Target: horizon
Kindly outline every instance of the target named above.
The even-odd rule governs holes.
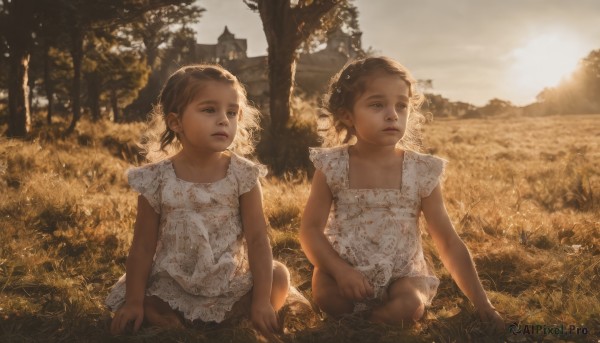
[[[416,79],[430,79],[434,82],[431,92],[452,100],[483,106],[494,98],[511,101],[515,106],[524,106],[535,102],[535,97],[546,87],[551,87],[570,75],[579,61],[593,50],[600,49],[600,25],[596,24],[600,11],[600,3],[592,0],[579,0],[576,6],[567,6],[559,0],[507,1],[499,4],[492,1],[458,0],[451,4],[434,0],[412,1],[379,0],[377,3],[357,0],[353,2],[359,12],[359,23],[362,33],[362,45],[365,50],[371,48],[378,54],[392,57],[407,67]],[[259,15],[249,10],[242,1],[197,0],[196,4],[206,9],[198,24],[193,26],[197,33],[197,43],[214,45],[226,25],[237,38],[247,39],[248,44],[247,57],[266,55],[267,45]],[[419,33],[397,41],[398,34],[407,27],[417,28]],[[410,4],[410,11],[390,11],[389,9],[402,9],[403,4]]]

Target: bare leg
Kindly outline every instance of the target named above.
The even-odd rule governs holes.
[[[287,297],[290,284],[290,275],[287,267],[283,264],[277,261],[273,261],[273,276],[271,296],[271,303],[275,311],[279,310],[283,305]]]
[[[171,329],[183,329],[184,327],[183,321],[177,312],[170,307],[166,302],[155,296],[146,296],[144,300],[144,319],[151,325]]]
[[[350,300],[340,295],[336,282],[330,275],[315,267],[314,269],[312,283],[312,293],[313,299],[322,311],[333,316],[339,316],[353,311],[354,307],[354,303]]]
[[[375,308],[372,313],[371,320],[375,322],[381,322],[393,325],[412,325],[422,317],[425,309],[421,293],[415,286],[418,280],[411,278],[400,278],[392,283],[388,289],[388,293],[383,305]]]
[[[278,261],[273,261],[273,277],[270,302],[276,312],[278,310],[283,306],[287,297],[290,284],[290,275],[286,266]],[[251,290],[235,303],[231,311],[234,317],[240,314],[249,315],[252,302],[252,290]]]

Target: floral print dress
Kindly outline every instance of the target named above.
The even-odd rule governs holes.
[[[253,283],[248,261],[246,243],[243,237],[240,213],[239,197],[253,188],[257,183],[259,177],[266,174],[267,169],[233,153],[225,178],[212,183],[192,183],[177,178],[171,161],[167,159],[157,163],[131,169],[127,173],[130,186],[145,197],[156,212],[160,214],[159,235],[153,263],[146,289],[146,296],[156,296],[166,302],[173,308],[183,313],[185,319],[220,322],[226,319],[234,304],[252,288]],[[123,275],[113,287],[105,302],[114,311],[124,304],[125,296],[125,285],[126,275]]]
[[[337,253],[347,262],[365,275],[373,286],[375,291],[374,299],[355,305],[355,311],[366,309],[384,299],[387,287],[395,280],[404,277],[412,277],[422,294],[425,305],[430,305],[440,281],[431,271],[424,258],[418,221],[421,209],[421,198],[429,196],[438,183],[443,172],[446,161],[436,157],[408,150],[404,153],[401,188],[395,189],[349,189],[349,161],[348,144],[333,148],[310,148],[310,158],[316,168],[322,172],[333,195],[333,204],[325,231],[325,235]]]

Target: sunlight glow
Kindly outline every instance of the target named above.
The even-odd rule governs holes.
[[[575,69],[580,59],[583,59],[585,53],[581,43],[576,37],[562,33],[546,33],[532,38],[524,45],[511,51],[510,57],[513,61],[511,73],[518,86],[522,91],[531,92],[539,92],[545,87],[549,87],[557,85],[562,79],[568,77]]]

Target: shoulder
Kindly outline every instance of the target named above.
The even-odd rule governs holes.
[[[255,187],[259,180],[259,178],[267,176],[267,168],[263,165],[233,153],[231,155],[230,168],[237,182],[238,194],[240,195],[246,193]]]
[[[436,186],[439,184],[442,179],[447,161],[439,157],[428,154],[419,153],[414,151],[407,150],[405,153],[407,159],[414,162],[414,167],[413,171],[417,181],[418,189],[418,193],[421,198],[428,197]]]
[[[146,198],[149,203],[156,213],[160,213],[161,208],[160,204],[161,198],[160,193],[167,168],[171,168],[170,161],[165,159],[159,162],[149,164],[139,167],[135,167],[128,169],[126,173],[129,185],[135,190]]]
[[[251,160],[231,152],[231,167],[234,172],[236,176],[240,176],[244,174],[249,172],[256,175],[254,177],[264,177],[268,173],[267,168],[263,165],[257,162],[251,161]]]
[[[317,169],[323,170],[333,166],[332,165],[341,160],[342,156],[347,153],[348,145],[342,145],[340,146],[324,148],[314,147],[309,147],[309,157]]]
[[[444,159],[437,156],[422,153],[411,150],[406,150],[405,152],[407,160],[411,160],[415,162],[419,168],[423,168],[428,169],[432,168],[436,169],[438,168],[443,169],[448,162],[448,161]]]
[[[158,162],[146,164],[146,165],[134,167],[129,168],[126,172],[126,175],[130,183],[138,179],[154,179],[161,178],[164,174],[165,170],[170,167],[170,162],[167,158]]]
[[[339,145],[341,146],[329,147],[309,147],[309,154],[311,157],[316,156],[325,156],[340,155],[348,150],[348,145]]]

